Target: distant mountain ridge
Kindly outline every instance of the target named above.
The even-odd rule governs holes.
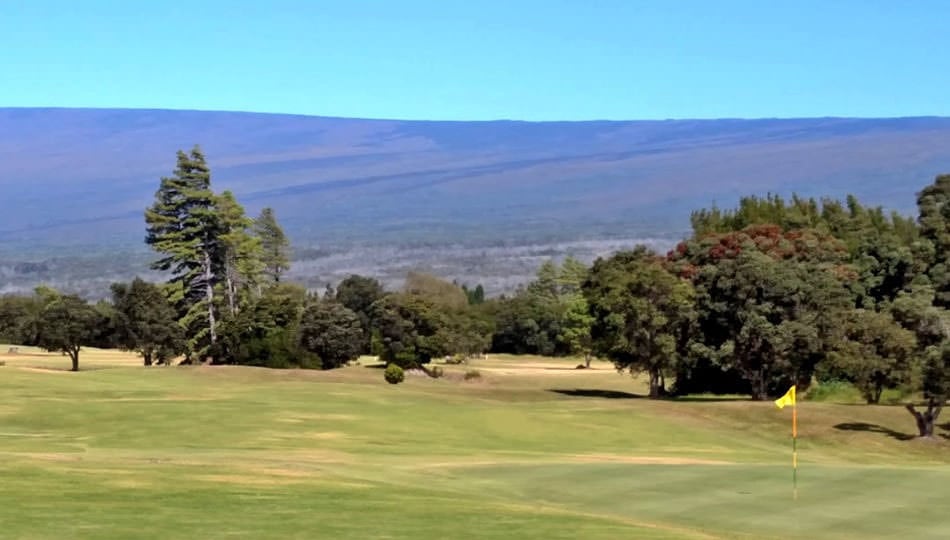
[[[545,122],[449,122],[351,119],[251,113],[154,110],[0,108],[0,186],[4,207],[0,215],[0,249],[52,246],[139,246],[143,234],[142,211],[149,204],[160,176],[171,173],[175,150],[201,144],[211,164],[215,189],[232,189],[252,213],[264,205],[273,206],[297,244],[493,242],[521,238],[527,241],[682,232],[687,227],[688,210],[714,202],[730,207],[741,195],[797,192],[807,196],[857,194],[863,201],[910,212],[916,191],[941,171],[950,171],[950,119],[934,117],[883,119],[816,118],[804,119]]]

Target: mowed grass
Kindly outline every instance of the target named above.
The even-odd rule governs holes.
[[[19,355],[0,357],[0,473],[0,538],[48,539],[175,538],[491,539],[746,538],[948,538],[950,529],[944,502],[950,498],[950,442],[903,440],[913,431],[912,418],[900,408],[807,403],[800,405],[799,499],[792,501],[788,410],[779,411],[770,403],[705,399],[654,402],[641,398],[643,385],[599,362],[590,370],[574,370],[575,361],[497,356],[468,366],[445,366],[448,375],[439,381],[412,375],[398,387],[386,384],[379,369],[359,365],[330,372],[286,371],[225,367],[141,368],[134,357],[114,351],[85,351],[79,373],[67,373],[67,359],[23,348]],[[481,378],[464,382],[462,372],[478,368]]]

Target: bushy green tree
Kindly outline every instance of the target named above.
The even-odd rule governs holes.
[[[568,301],[561,326],[561,332],[558,339],[567,349],[569,354],[583,356],[586,367],[590,367],[593,346],[592,329],[595,319],[591,314],[588,302],[582,294],[576,293]]]
[[[299,326],[302,313],[306,304],[311,301],[303,287],[287,283],[282,283],[265,289],[262,296],[251,303],[234,316],[225,318],[222,323],[221,339],[217,345],[216,362],[278,368],[320,368],[320,359],[300,346]]]
[[[40,313],[38,321],[39,330],[38,341],[39,345],[47,350],[60,352],[70,357],[72,371],[79,371],[79,357],[82,347],[89,345],[95,337],[98,328],[101,322],[95,309],[80,297],[73,295],[63,295],[49,302]]]
[[[35,295],[30,296],[13,294],[0,296],[0,342],[22,345],[36,345],[38,333],[37,323],[39,315],[44,306],[42,299]]]
[[[594,317],[592,333],[596,350],[615,364],[618,369],[649,374],[650,398],[660,397],[664,392],[664,377],[671,373],[680,356],[679,344],[683,342],[682,333],[688,330],[693,318],[693,287],[688,281],[670,273],[657,255],[642,247],[630,252],[621,252],[609,258],[596,261],[586,282],[584,291]]]
[[[324,300],[312,303],[304,310],[299,328],[298,338],[301,347],[319,357],[323,369],[337,368],[358,357],[361,351],[364,336],[359,317],[351,310],[334,300]]]
[[[572,304],[576,310],[577,299],[588,268],[575,259],[568,257],[560,266],[553,261],[545,261],[539,269],[534,280],[509,298],[503,297],[488,303],[487,311],[493,315],[495,330],[492,345],[493,352],[520,354],[558,355],[574,354],[569,341],[565,339],[564,325],[577,323],[576,312],[570,315],[576,318],[570,323],[566,321]]]
[[[917,201],[918,206],[921,244],[919,251],[927,266],[927,272],[935,290],[935,305],[944,308],[950,308],[950,174],[938,175],[933,184],[926,187],[918,194]]]
[[[138,352],[142,357],[145,366],[169,363],[174,357],[185,352],[185,338],[183,328],[178,324],[175,310],[160,287],[136,277],[131,283],[116,283],[111,286],[113,304],[116,315],[114,327],[116,345],[124,349]]]
[[[916,345],[916,339],[913,333],[901,327],[890,314],[866,310],[854,310],[842,319],[843,339],[835,345],[830,359],[835,368],[846,375],[860,391],[869,404],[879,403],[883,389],[896,387],[910,382],[914,366],[913,362]]]
[[[385,295],[384,287],[375,278],[357,275],[350,275],[338,284],[333,298],[342,305],[355,313],[359,319],[363,335],[360,353],[368,354],[372,352],[370,344],[372,335],[371,320],[371,306]]]
[[[689,347],[693,361],[706,362],[737,373],[748,385],[754,399],[763,399],[771,392],[794,382],[805,388],[817,364],[825,358],[836,338],[834,332],[837,316],[854,304],[848,288],[855,275],[847,265],[848,252],[835,238],[817,231],[784,231],[774,226],[753,226],[738,232],[706,236],[681,244],[671,256],[673,266],[679,274],[692,280],[696,288],[698,327]]]

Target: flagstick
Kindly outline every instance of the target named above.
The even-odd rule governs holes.
[[[798,496],[797,485],[797,398],[793,404],[792,442],[793,450],[793,499],[797,500]]]

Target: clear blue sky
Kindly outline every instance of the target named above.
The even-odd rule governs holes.
[[[751,1],[707,0],[417,0],[205,1],[1,0],[0,5],[0,106],[131,107],[257,111],[356,117],[430,119],[619,119],[751,117],[950,115],[950,1],[899,0]]]

